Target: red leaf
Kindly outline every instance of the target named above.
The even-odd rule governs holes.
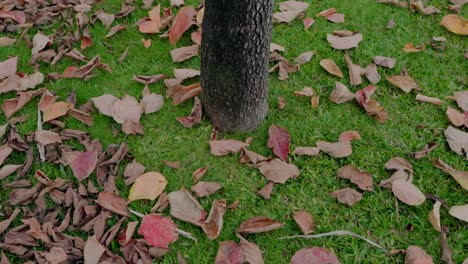
[[[290,262],[290,264],[305,264],[303,263],[312,264],[341,264],[337,258],[333,253],[326,249],[321,247],[313,247],[311,248],[305,248],[300,250],[295,253]]]
[[[286,129],[277,126],[273,124],[269,129],[269,134],[268,147],[273,149],[274,154],[284,161],[286,160],[289,153],[290,137],[290,135]]]
[[[98,156],[96,152],[85,152],[78,155],[71,165],[71,168],[76,178],[80,181],[88,177],[94,170],[96,166]]]
[[[197,12],[195,10],[193,6],[187,6],[182,8],[181,8],[177,14],[174,22],[168,34],[169,34],[169,39],[171,44],[175,44],[180,39],[184,32],[188,30],[193,24],[192,18],[195,16]]]
[[[150,214],[151,215],[146,215],[143,219],[139,229],[138,228],[138,233],[143,236],[146,241],[151,245],[155,247],[162,248],[168,248],[168,244],[177,240],[178,236],[176,232],[177,226],[171,219],[164,217],[160,215]]]

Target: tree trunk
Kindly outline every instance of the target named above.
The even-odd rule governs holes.
[[[271,40],[273,0],[206,0],[202,31],[201,71],[202,87],[202,100],[205,112],[219,131],[245,131],[255,129],[262,122],[268,111],[267,97],[268,93],[268,66],[269,48]]]

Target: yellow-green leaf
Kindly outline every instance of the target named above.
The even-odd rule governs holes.
[[[167,180],[162,174],[155,172],[148,172],[143,174],[136,179],[133,185],[130,190],[128,200],[132,201],[145,199],[154,201],[164,190],[167,184]]]

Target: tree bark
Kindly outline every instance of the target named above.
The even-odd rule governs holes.
[[[205,112],[217,129],[223,131],[245,131],[254,129],[260,125],[268,111],[267,97],[268,93],[268,66],[269,48],[271,41],[273,0],[206,0],[202,31],[201,71],[202,89],[202,100]]]

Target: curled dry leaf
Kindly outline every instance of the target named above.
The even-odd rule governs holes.
[[[406,160],[404,158],[398,157],[393,157],[384,164],[385,168],[389,170],[399,170],[401,169],[406,170],[412,173],[413,171],[412,165]]]
[[[394,76],[388,77],[387,76],[387,81],[388,81],[402,90],[407,93],[411,92],[413,89],[417,90],[421,90],[415,80],[410,77],[409,74],[402,73],[402,74]]]
[[[282,46],[278,44],[271,42],[270,45],[270,52],[272,52],[272,53],[276,51],[283,52],[285,51],[285,48]]]
[[[110,29],[108,33],[105,37],[105,38],[109,38],[116,34],[117,33],[121,31],[126,29],[126,26],[124,25],[119,25],[121,24],[117,25],[111,28]]]
[[[233,153],[237,153],[241,151],[244,147],[248,147],[250,145],[246,143],[241,141],[229,139],[227,140],[213,140],[209,141],[210,148],[211,150],[211,154],[215,155],[216,156],[224,156]]]
[[[264,216],[259,216],[250,219],[241,223],[239,227],[235,232],[249,234],[257,233],[266,232],[281,228],[284,224],[280,222],[276,221]]]
[[[336,103],[339,104],[352,100],[355,98],[355,94],[351,92],[350,91],[345,85],[340,82],[335,82],[335,88],[332,92],[330,98],[331,101]]]
[[[293,214],[293,217],[295,221],[300,228],[304,235],[308,235],[310,233],[314,232],[315,228],[314,224],[314,220],[312,216],[305,210],[300,210],[302,211],[298,211]]]
[[[219,243],[219,248],[217,254],[215,258],[215,264],[242,264],[244,261],[244,254],[240,246],[235,243],[234,241],[230,240],[226,241],[224,241]]]
[[[177,14],[175,18],[174,22],[168,33],[170,42],[172,45],[176,44],[178,40],[182,37],[183,33],[189,29],[193,24],[193,19],[197,12],[193,6],[186,6],[182,8],[181,8]]]
[[[73,161],[70,166],[76,178],[80,181],[86,178],[93,172],[95,168],[97,163],[98,155],[96,152],[83,152],[78,155]]]
[[[392,182],[392,191],[397,198],[401,201],[409,205],[415,206],[420,205],[426,200],[425,195],[415,186],[407,181],[403,179],[398,179]]]
[[[185,117],[177,117],[177,121],[179,121],[184,127],[189,128],[193,127],[194,125],[199,124],[201,123],[202,115],[202,105],[200,99],[198,99],[195,95],[194,100],[194,105],[189,116]]]
[[[202,176],[207,172],[208,166],[204,166],[204,167],[199,168],[194,171],[192,175],[192,178],[194,181],[195,182],[199,181]]]
[[[290,150],[289,151],[290,140],[290,136],[289,132],[285,129],[277,126],[274,124],[270,126],[269,131],[268,147],[273,149],[274,154],[284,161],[286,160]]]
[[[418,101],[431,103],[437,105],[442,105],[443,103],[443,101],[438,98],[426,96],[421,94],[417,94],[416,96],[416,100]]]
[[[453,108],[449,107],[447,107],[446,114],[449,120],[452,124],[453,125],[457,127],[462,126],[468,127],[468,112],[464,113],[460,112],[457,110]]]
[[[422,150],[415,152],[411,153],[411,156],[416,159],[420,159],[426,156],[438,146],[439,145],[434,142],[433,142],[426,144],[426,145]]]
[[[226,200],[215,200],[214,199],[213,204],[208,217],[207,219],[201,226],[203,230],[208,236],[210,240],[213,240],[219,237],[221,231],[223,226],[223,217],[227,209],[227,207]]]
[[[458,106],[462,109],[464,110],[462,111],[468,112],[468,91],[459,91],[461,92],[456,92],[454,93],[454,97],[456,101]]]
[[[327,20],[334,23],[344,23],[345,21],[345,15],[341,13],[334,13],[332,14],[331,14],[327,16]]]
[[[360,85],[362,83],[362,79],[361,76],[364,72],[364,70],[361,66],[354,64],[351,58],[348,53],[347,51],[344,56],[344,59],[349,71],[350,84],[354,86]]]
[[[298,96],[302,96],[311,97],[315,95],[315,91],[311,88],[313,87],[304,87],[303,90],[299,91],[294,91],[294,95]]]
[[[337,190],[331,193],[331,196],[337,198],[339,202],[345,204],[349,206],[353,206],[356,203],[362,199],[362,194],[351,188],[345,188],[343,189]]]
[[[312,264],[340,264],[338,258],[330,251],[324,248],[320,247],[313,247],[309,248],[305,248],[298,251],[294,254],[290,261],[290,264],[303,264],[307,263]]]
[[[127,208],[127,203],[125,200],[114,193],[108,191],[104,191],[100,193],[99,192],[98,198],[96,201],[97,205],[98,204],[102,207],[110,211],[123,216],[128,217],[130,216],[129,212]]]
[[[441,201],[436,201],[433,206],[433,208],[429,215],[429,220],[434,228],[436,230],[440,232],[441,231],[440,214]]]
[[[466,205],[458,206],[452,206],[449,210],[449,214],[458,219],[468,222],[468,204],[464,204]]]
[[[364,172],[358,169],[352,165],[347,165],[339,169],[337,173],[339,177],[346,179],[348,179],[355,184],[362,190],[367,191],[373,191],[373,182],[372,175],[366,172]]]
[[[253,243],[248,241],[239,234],[236,234],[237,236],[240,240],[240,246],[244,255],[245,261],[246,262],[250,264],[263,264],[264,262],[260,248],[257,245]]]
[[[269,200],[271,198],[271,194],[273,190],[274,186],[274,182],[269,181],[263,188],[259,190],[256,194],[262,197],[267,200]]]
[[[327,72],[340,78],[342,78],[344,77],[342,72],[340,69],[333,60],[329,59],[322,59],[320,62],[320,66],[326,70]]]
[[[139,223],[138,221],[134,221],[128,223],[125,229],[123,229],[117,239],[120,245],[124,246],[128,244],[132,238],[137,226]]]
[[[33,56],[34,55],[36,54],[43,49],[50,43],[51,43],[51,39],[48,37],[39,32],[33,38],[33,46],[31,51]]]
[[[433,261],[431,256],[427,254],[424,250],[417,246],[410,246],[406,251],[405,264],[433,264]]]
[[[316,156],[317,155],[320,153],[320,148],[316,147],[296,147],[293,152],[293,154],[300,155]]]
[[[322,11],[317,14],[316,13],[316,17],[326,17],[334,13],[336,13],[336,8],[329,8],[327,9]]]
[[[461,130],[459,130],[451,126],[449,126],[444,132],[444,134],[449,145],[452,150],[453,151],[459,155],[463,156],[463,151],[468,158],[468,133]]]
[[[433,161],[433,165],[446,173],[450,174],[462,187],[463,189],[468,190],[468,171],[459,171],[453,168],[444,162],[440,159],[436,159],[438,160]]]
[[[135,123],[139,123],[140,118],[143,112],[143,109],[138,101],[133,97],[129,95],[124,95],[123,99],[119,99],[115,100],[112,104],[111,110],[112,116],[117,123],[122,124],[126,121],[130,121]]]
[[[393,69],[394,68],[396,64],[396,60],[395,58],[391,58],[382,56],[377,56],[373,58],[374,63],[377,65],[391,69]]]
[[[209,182],[199,181],[198,183],[191,187],[191,190],[194,192],[196,196],[200,197],[204,197],[212,194],[216,192],[222,188],[222,186],[220,183],[216,182]]]
[[[0,146],[0,165],[4,164],[3,163],[6,159],[13,151],[13,149],[7,144],[3,144],[5,145]]]
[[[170,214],[174,217],[180,220],[199,226],[201,226],[202,222],[206,219],[206,212],[194,197],[184,188],[180,189],[182,190],[172,192],[168,194],[168,198],[170,206]]]
[[[172,220],[166,217],[159,215],[154,214],[150,214],[144,216],[140,226],[138,230],[138,234],[142,235],[147,243],[152,246],[159,248],[163,248],[167,249],[169,244],[176,241],[178,239],[177,226]]]
[[[145,84],[146,85],[150,84],[155,83],[165,78],[165,75],[163,74],[158,74],[149,76],[141,75],[134,75],[132,79],[133,80],[139,83]],[[145,93],[145,90],[144,91]]]
[[[191,46],[183,47],[171,50],[170,52],[173,62],[181,62],[198,55],[199,44],[198,46],[197,44]]]
[[[368,115],[374,118],[379,122],[381,123],[385,123],[388,117],[388,113],[384,111],[386,110],[376,101],[370,99],[370,97],[374,92],[376,88],[376,87],[371,85],[356,92],[356,99],[360,106],[366,111]]]
[[[299,65],[302,65],[308,63],[312,58],[315,52],[316,51],[308,51],[303,53],[293,60]]]
[[[410,8],[417,10],[419,12],[424,15],[428,15],[436,13],[441,13],[441,11],[435,7],[433,6],[431,6],[425,7],[423,2],[421,1],[423,0],[413,0],[412,2],[411,0]]]
[[[443,26],[448,30],[453,33],[460,35],[468,35],[468,20],[460,16],[454,14],[450,14],[443,17],[440,23]]]
[[[56,102],[48,106],[43,112],[43,122],[47,122],[51,120],[53,120],[59,117],[66,115],[69,109],[70,110],[71,109],[73,105],[67,102]]]
[[[363,40],[363,36],[358,33],[354,35],[347,37],[341,37],[328,34],[327,35],[327,40],[330,45],[334,48],[340,50],[342,50],[354,48],[358,47],[358,44]]]
[[[287,163],[278,159],[272,159],[274,160],[264,161],[259,163],[255,165],[266,178],[272,182],[284,184],[288,179],[297,177],[300,173],[299,169],[295,165]]]
[[[309,17],[303,19],[303,24],[305,29],[309,29],[315,22],[315,20]]]
[[[156,172],[148,172],[143,174],[136,179],[134,183],[129,192],[128,200],[130,201],[140,200],[144,199],[154,201],[164,190],[168,182],[165,177],[161,174]]]

